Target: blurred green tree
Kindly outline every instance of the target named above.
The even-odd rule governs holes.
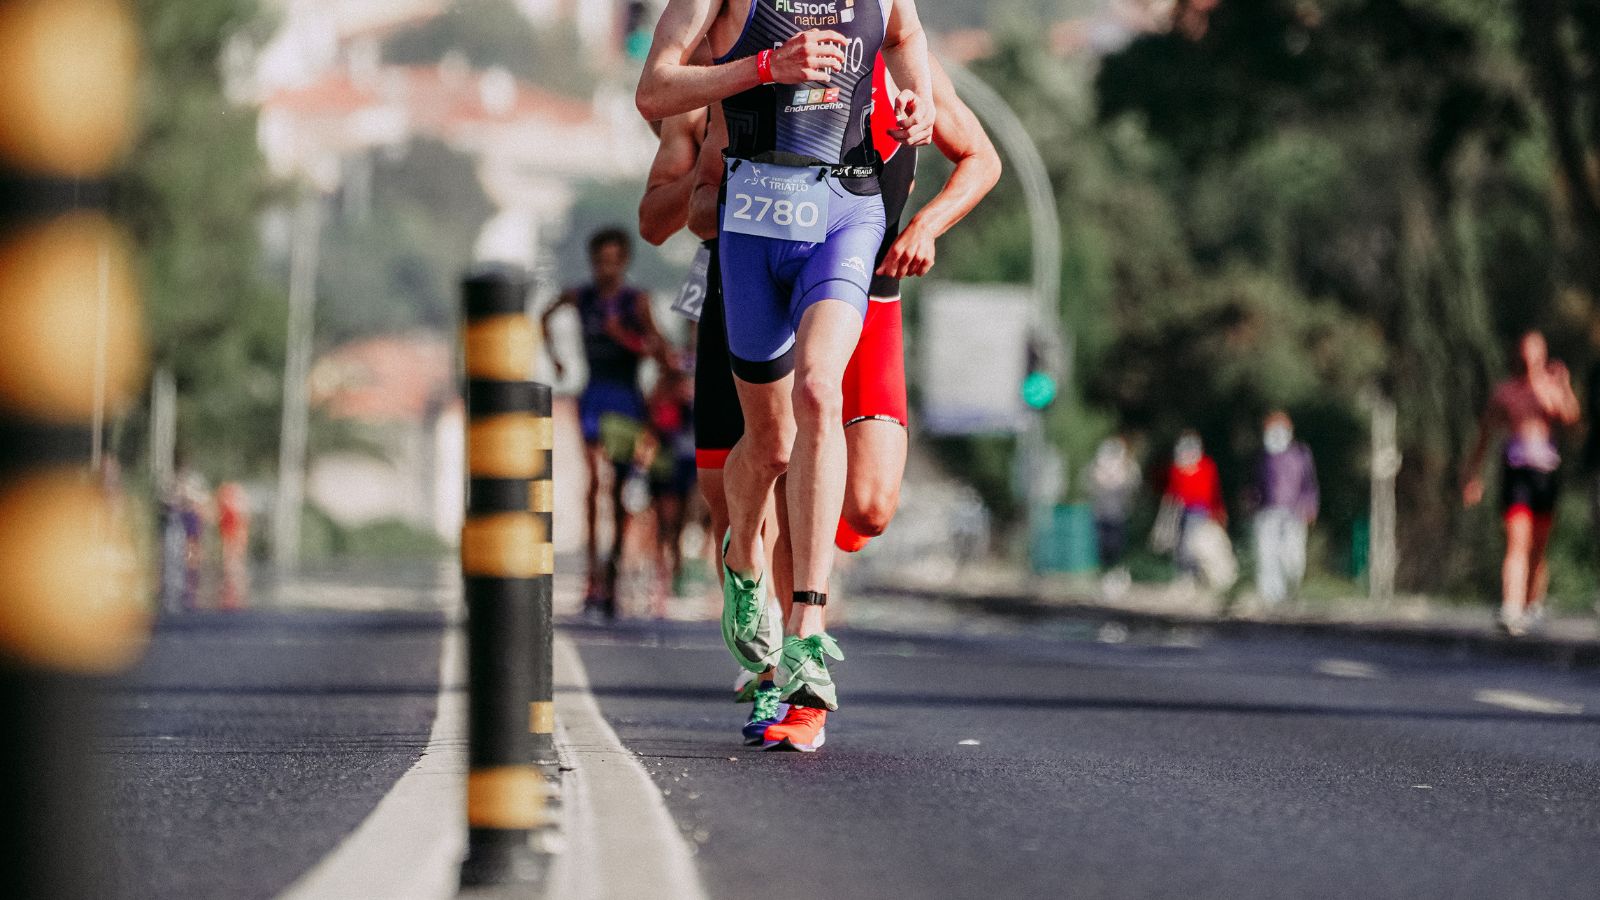
[[[1362,349],[1342,374],[1315,369],[1315,351],[1275,359],[1270,346],[1239,347],[1251,361],[1245,380],[1219,356],[1199,359],[1144,343],[1142,349],[1194,379],[1225,406],[1263,386],[1253,405],[1290,405],[1319,396],[1342,398],[1350,426],[1359,428],[1357,375],[1384,386],[1399,401],[1407,461],[1400,486],[1406,517],[1402,554],[1406,582],[1437,587],[1440,571],[1485,573],[1464,531],[1481,526],[1458,511],[1456,469],[1489,384],[1501,368],[1501,339],[1517,328],[1557,321],[1545,243],[1551,232],[1542,193],[1548,176],[1525,159],[1538,139],[1510,52],[1515,26],[1508,8],[1443,0],[1333,0],[1313,4],[1280,0],[1228,0],[1197,23],[1140,39],[1105,61],[1095,84],[1103,124],[1136,123],[1175,163],[1162,183],[1190,261],[1207,289],[1184,296],[1172,311],[1200,347],[1260,316],[1287,316],[1268,341],[1290,349],[1307,338],[1291,321],[1320,322],[1318,333],[1341,333],[1339,356],[1381,340],[1382,355]],[[1331,498],[1346,492],[1353,509],[1364,486],[1359,467],[1340,467],[1342,480],[1328,479]],[[1145,327],[1167,328],[1146,294]],[[1254,284],[1249,295],[1218,286]]]
[[[494,209],[479,180],[475,159],[435,140],[417,140],[397,152],[375,151],[357,164],[371,167],[363,181],[371,185],[370,197],[359,207],[346,202],[325,228],[323,264],[319,271],[318,343],[324,347],[358,337],[417,329],[445,332],[454,329],[458,279],[473,261],[473,244]]]
[[[173,371],[179,390],[179,441],[198,468],[217,477],[247,477],[271,472],[276,458],[286,314],[285,295],[262,275],[259,250],[260,216],[275,195],[256,145],[256,116],[225,97],[220,62],[228,39],[258,21],[255,0],[135,0],[136,17],[142,29],[144,56],[140,137],[116,183],[116,211],[130,229],[142,258],[145,299],[155,364]]]
[[[1600,301],[1600,259],[1593,251],[1600,243],[1600,5],[1589,0],[1518,0],[1515,5],[1520,24],[1519,49],[1529,68],[1532,89],[1547,128],[1549,149],[1555,162],[1558,212],[1565,226],[1556,232],[1563,254],[1565,277],[1585,295],[1576,299],[1592,319],[1600,316],[1594,305]]]

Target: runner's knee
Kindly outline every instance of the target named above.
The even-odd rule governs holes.
[[[812,373],[796,378],[793,401],[796,421],[807,427],[816,428],[826,423],[841,421],[843,402],[840,380]]]
[[[844,514],[846,522],[856,533],[864,537],[878,537],[886,531],[897,510],[898,498],[895,493],[887,490],[871,490],[863,492],[853,492]]]
[[[745,448],[742,453],[744,463],[754,468],[767,479],[774,479],[788,471],[793,434],[786,429],[758,432],[749,430],[741,441]]]

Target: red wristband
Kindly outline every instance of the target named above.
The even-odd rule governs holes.
[[[759,52],[756,56],[756,67],[759,80],[762,85],[775,83],[771,62],[772,50],[768,49]]]

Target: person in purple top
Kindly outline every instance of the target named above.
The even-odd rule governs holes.
[[[1297,591],[1305,573],[1308,532],[1318,515],[1320,498],[1319,487],[1312,453],[1307,445],[1294,439],[1293,424],[1286,412],[1274,411],[1265,418],[1263,425],[1263,450],[1258,463],[1254,488],[1255,512],[1254,527],[1257,587],[1262,600],[1271,607],[1281,603]]]

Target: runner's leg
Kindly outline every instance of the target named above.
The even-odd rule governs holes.
[[[885,530],[897,511],[909,440],[906,430],[908,418],[901,311],[899,297],[870,297],[860,339],[848,365],[843,382],[843,410],[848,460],[847,484],[843,512],[835,542],[841,551],[856,552]]]
[[[598,510],[598,497],[600,489],[600,471],[603,459],[603,449],[597,444],[586,444],[584,454],[587,476],[587,486],[585,502],[586,548],[586,575],[585,602],[591,601],[599,583]]]
[[[879,536],[884,532],[897,511],[908,449],[908,437],[905,427],[895,422],[878,419],[864,419],[845,428],[848,462],[848,476],[843,509],[843,521],[857,535],[867,538]]]
[[[1549,572],[1547,556],[1547,550],[1554,523],[1553,514],[1534,514],[1531,521],[1529,553],[1529,573],[1526,602],[1529,609],[1538,609],[1545,600],[1549,584]]]
[[[794,589],[793,566],[793,554],[788,516],[788,506],[786,497],[788,478],[787,474],[780,477],[775,489],[774,534],[772,560],[773,583],[780,605],[782,621],[789,624],[793,614],[793,595]]]
[[[1512,506],[1505,515],[1506,547],[1502,570],[1502,613],[1510,619],[1518,618],[1524,613],[1530,580],[1530,554],[1532,550],[1534,515],[1526,506]]]
[[[605,570],[605,589],[604,606],[608,618],[615,618],[618,611],[617,587],[622,563],[622,555],[629,522],[631,518],[622,499],[623,490],[626,482],[625,469],[613,463],[610,497],[613,525],[611,547]]]
[[[861,313],[849,303],[822,300],[804,310],[798,334],[797,367],[793,382],[794,446],[786,488],[790,539],[793,547],[795,592],[826,593],[833,562],[833,537],[843,505],[847,458],[842,423],[842,378],[863,326]],[[824,606],[805,603],[788,632],[803,638],[825,630]]]
[[[731,536],[724,563],[729,570],[747,576],[759,576],[765,568],[761,537],[763,523],[777,480],[789,467],[791,450],[795,440],[795,423],[791,396],[796,376],[789,374],[773,382],[759,384],[737,379],[736,384],[745,421],[745,432],[728,456],[724,471],[724,482]]]

